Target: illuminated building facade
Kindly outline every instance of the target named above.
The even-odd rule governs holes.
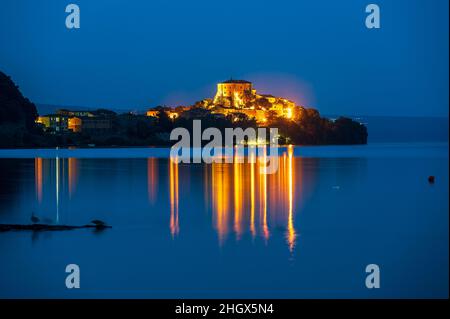
[[[226,107],[244,108],[256,93],[256,92],[252,87],[252,83],[244,80],[235,80],[231,79],[217,84],[217,92],[214,99],[214,104],[220,104]]]
[[[266,94],[257,94],[256,89],[253,88],[252,83],[244,80],[228,80],[217,85],[217,91],[212,103],[208,103],[208,98],[200,102],[201,106],[206,104],[207,108],[212,109],[213,113],[221,113],[226,115],[236,113],[241,113],[245,114],[250,118],[255,118],[259,123],[263,123],[267,122],[267,112],[272,110],[277,116],[292,119],[298,119],[300,115],[300,107],[297,107],[294,102],[284,98]]]
[[[108,131],[112,129],[112,122],[109,118],[103,117],[71,117],[68,121],[68,129],[76,133],[81,132],[95,133],[99,133]]]
[[[158,113],[161,111],[165,112],[167,115],[171,120],[176,120],[174,119],[178,118],[181,113],[190,109],[191,108],[183,106],[179,106],[175,108],[167,107],[158,107],[147,110],[146,115],[146,116],[151,117],[158,117]]]
[[[62,132],[67,132],[71,131],[75,133],[83,132],[100,133],[108,131],[112,129],[112,122],[111,118],[105,115],[98,115],[93,111],[74,111],[62,109],[56,111],[56,114],[51,114],[37,117],[36,122],[42,125],[47,131],[59,133]]]
[[[218,116],[230,116],[237,121],[244,114],[249,118],[254,118],[258,123],[263,124],[268,122],[269,111],[276,115],[275,116],[293,120],[300,119],[302,112],[302,107],[298,106],[292,101],[282,97],[278,97],[267,94],[258,94],[252,83],[248,81],[231,79],[217,84],[217,91],[213,99],[207,98],[197,102],[191,107],[178,107],[174,109],[169,107],[158,107],[148,110],[146,115],[150,117],[157,117],[159,111],[163,111],[173,120],[180,116],[183,118],[197,118],[211,114]]]
[[[60,132],[67,131],[68,127],[68,117],[63,115],[57,114],[50,114],[43,116],[39,116],[36,121],[36,123],[38,123],[42,125],[47,129],[52,130],[56,132]]]

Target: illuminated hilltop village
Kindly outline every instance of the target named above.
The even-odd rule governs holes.
[[[164,109],[168,116],[172,119],[182,116],[185,111],[190,111],[196,108],[203,108],[213,114],[226,116],[230,116],[236,119],[241,114],[245,114],[249,118],[255,118],[258,123],[262,124],[266,122],[269,116],[281,117],[294,120],[298,119],[301,115],[303,108],[299,106],[296,106],[294,102],[287,99],[266,94],[258,94],[249,81],[231,79],[217,84],[217,91],[214,98],[205,99],[198,102],[193,106],[189,107],[178,107],[174,109],[168,108]],[[156,116],[159,109],[151,109],[147,111],[147,116]]]
[[[228,128],[253,128],[270,126],[278,129],[278,143],[282,145],[290,144],[301,145],[325,145],[366,144],[368,135],[366,126],[349,118],[343,117],[332,119],[321,117],[318,110],[297,105],[286,98],[257,93],[251,82],[231,79],[218,84],[216,93],[213,98],[204,99],[190,106],[166,107],[158,107],[148,110],[145,114],[134,112],[115,113],[117,112],[103,108],[94,110],[80,109],[56,109],[55,113],[39,115],[34,104],[23,96],[14,82],[0,71],[0,147],[59,147],[130,146],[173,145],[170,135],[174,128],[183,128],[193,131],[193,120],[202,119],[202,127],[215,127],[222,131]]]

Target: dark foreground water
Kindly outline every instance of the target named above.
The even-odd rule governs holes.
[[[0,151],[0,223],[29,223],[32,211],[45,222],[75,225],[84,224],[94,219],[104,220],[114,227],[105,231],[79,230],[56,232],[0,232],[0,297],[40,297],[85,298],[111,297],[134,298],[159,297],[280,297],[295,298],[324,297],[340,298],[411,297],[448,297],[448,209],[448,143],[283,149],[277,174],[260,174],[257,164],[174,164],[158,150],[136,149],[128,151],[131,158],[115,158],[115,150],[50,151]],[[81,268],[81,288],[68,290],[65,285],[65,266],[74,263]],[[380,265],[381,289],[366,289],[365,266],[373,263]],[[427,182],[428,175],[436,175],[436,183],[432,185]],[[142,157],[147,152],[157,157]]]

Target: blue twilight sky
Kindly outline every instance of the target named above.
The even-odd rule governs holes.
[[[161,104],[173,105],[188,104],[214,94],[216,82],[232,77],[251,80],[260,92],[286,96],[300,104],[317,108],[324,114],[372,115],[448,116],[449,55],[448,36],[448,0],[291,0],[238,0],[219,1],[207,0],[39,0],[0,0],[0,70],[10,75],[26,96],[36,103],[129,109],[140,109]],[[365,29],[365,5],[375,2],[381,7],[381,30]],[[81,11],[81,29],[71,30],[65,28],[65,6],[70,3],[79,4]]]

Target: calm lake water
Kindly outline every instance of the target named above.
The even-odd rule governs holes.
[[[0,223],[29,223],[33,211],[42,221],[57,224],[82,225],[94,219],[104,220],[114,228],[99,232],[86,229],[56,232],[0,232],[0,298],[22,297],[97,298],[213,297],[332,298],[448,297],[448,259],[449,164],[447,143],[429,144],[379,144],[343,147],[301,147],[280,149],[279,172],[269,175],[261,174],[257,164],[175,164],[167,158],[168,151],[161,149],[89,150],[22,150],[0,151]],[[65,285],[65,266],[74,263],[81,268],[81,288],[68,290]],[[381,289],[365,288],[365,266],[372,263],[379,265],[381,272]],[[429,175],[436,175],[435,185],[426,182]]]

